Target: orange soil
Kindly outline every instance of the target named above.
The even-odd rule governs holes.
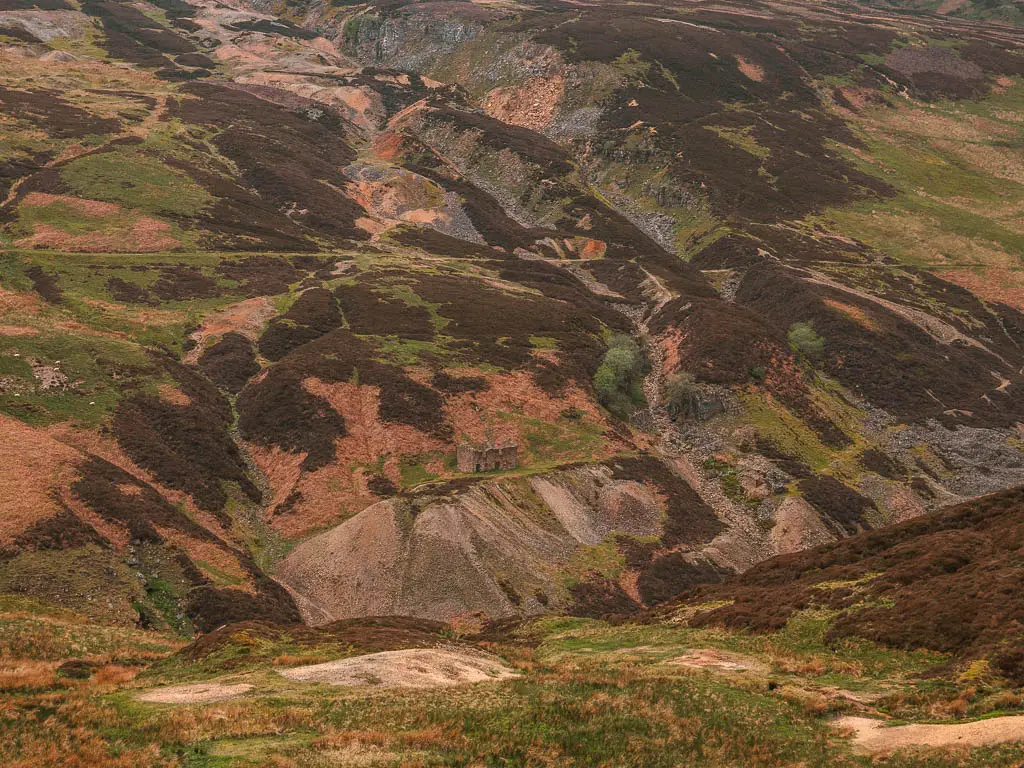
[[[584,259],[598,259],[604,256],[607,249],[607,245],[604,241],[587,238],[584,241],[583,247],[579,250],[580,257]]]
[[[369,215],[380,222],[363,228],[370,232],[374,225],[382,228],[403,221],[422,223],[432,223],[440,217],[440,212],[434,209],[434,202],[442,204],[439,192],[423,177],[409,173],[394,173],[379,181],[359,181],[348,184],[346,190],[350,197],[367,211]]]
[[[551,122],[564,93],[565,84],[563,75],[558,74],[548,77],[538,77],[532,78],[521,85],[500,87],[491,91],[486,98],[483,105],[487,114],[508,123],[536,130],[546,128]]]
[[[377,135],[373,140],[372,145],[374,153],[383,160],[391,161],[397,158],[401,153],[404,143],[404,139],[402,135],[398,133],[383,132]]]

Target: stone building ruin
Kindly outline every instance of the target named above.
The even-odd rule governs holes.
[[[518,446],[514,443],[505,444],[497,447],[488,441],[478,449],[467,443],[460,444],[457,449],[457,468],[460,473],[476,473],[497,470],[508,470],[515,469],[518,464]]]

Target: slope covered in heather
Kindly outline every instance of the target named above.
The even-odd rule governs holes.
[[[843,4],[629,5],[422,3],[346,4],[47,2],[9,0],[1,7],[0,411],[21,444],[0,474],[6,487],[1,586],[108,620],[207,630],[222,605],[236,606],[226,618],[315,616],[390,610],[447,618],[467,610],[497,615],[642,609],[699,581],[715,581],[769,557],[855,534],[1024,481],[1019,433],[1024,329],[1021,290],[1021,37],[1012,27]],[[458,471],[457,445],[515,442],[519,466],[490,477]],[[387,522],[389,555],[362,572],[365,532]],[[116,574],[117,599],[85,601],[97,572]],[[437,595],[452,552],[461,563],[453,600]],[[405,574],[393,584],[378,573],[382,563]]]
[[[1019,535],[1024,373],[1024,41],[1012,2],[433,2],[321,0],[0,0],[0,692],[0,763],[153,766],[398,764],[871,766],[833,713],[913,722],[1013,715],[1021,709]],[[1015,743],[969,748],[897,755],[887,766],[1011,766],[1023,759]],[[456,461],[460,444],[516,446],[516,465],[482,473]],[[381,690],[379,653],[413,666],[408,679],[454,684],[445,690]]]
[[[683,616],[689,626],[724,625],[764,632],[781,630],[798,611],[821,609],[835,614],[827,639],[834,642],[851,637],[865,638],[894,648],[923,648],[956,655],[956,664],[974,663],[1019,685],[1024,680],[1021,653],[1020,556],[1024,490],[1015,489],[929,514],[907,522],[805,552],[773,558],[724,585],[699,588],[674,607],[664,609]]]

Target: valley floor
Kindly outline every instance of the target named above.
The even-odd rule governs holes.
[[[1021,699],[976,670],[949,681],[943,654],[886,650],[866,641],[824,642],[831,615],[814,610],[797,614],[780,633],[761,635],[686,627],[686,609],[639,624],[612,625],[596,620],[555,618],[466,637],[446,625],[403,619],[350,620],[319,629],[247,623],[222,628],[188,647],[155,633],[96,627],[69,613],[48,614],[35,605],[7,599],[0,614],[0,685],[2,689],[0,759],[5,766],[264,766],[304,768],[318,766],[829,766],[1019,766],[1024,758],[1024,745],[990,743],[1018,735],[1017,717],[994,720],[1018,707]],[[421,688],[388,687],[389,680],[366,673],[357,685],[329,685],[325,673],[281,675],[281,670],[391,650],[415,666]],[[883,724],[950,723],[952,742],[940,727],[872,729],[871,718]],[[430,687],[470,670],[485,682]],[[371,669],[362,659],[346,667]],[[969,728],[952,722],[979,721]]]

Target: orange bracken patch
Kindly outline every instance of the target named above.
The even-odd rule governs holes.
[[[4,659],[0,664],[0,690],[12,690],[22,688],[39,688],[51,686],[56,682],[56,669],[60,665],[60,661],[40,661],[28,659]]]
[[[400,155],[404,144],[404,138],[400,133],[392,132],[385,132],[377,135],[373,140],[372,145],[374,153],[381,159],[391,161]]]
[[[417,429],[406,425],[394,424],[384,424],[379,418],[380,390],[375,386],[346,383],[327,383],[311,377],[303,382],[304,388],[312,394],[327,400],[334,409],[344,417],[347,435],[336,442],[336,454],[340,462],[348,464],[355,463],[373,464],[381,456],[421,454],[436,450],[444,450],[447,446]]]
[[[594,259],[603,258],[607,250],[607,244],[603,241],[589,238],[585,238],[583,247],[579,251],[580,258],[585,259]]]
[[[143,216],[134,221],[127,232],[106,233],[98,231],[75,235],[60,230],[49,225],[37,225],[33,235],[18,240],[15,245],[25,248],[43,248],[73,252],[134,253],[163,251],[172,249],[181,244],[178,240],[170,235],[170,224]]]
[[[116,215],[121,211],[121,207],[117,204],[69,196],[35,192],[31,192],[21,201],[21,205],[28,207],[43,207],[59,203],[65,205],[79,213],[89,216],[104,217]]]
[[[998,267],[989,267],[982,270],[968,269],[947,270],[935,273],[938,277],[966,288],[984,301],[996,301],[1004,303],[1020,311],[1024,311],[1024,270]]]
[[[7,541],[37,521],[59,513],[62,506],[50,492],[66,487],[79,476],[75,465],[82,457],[76,450],[55,440],[44,432],[0,414],[0,430],[3,434],[0,447],[0,541]]]
[[[79,429],[67,423],[60,423],[46,427],[46,433],[58,441],[84,453],[94,455],[107,461],[153,487],[172,504],[184,506],[192,517],[200,524],[215,531],[219,525],[213,514],[198,509],[188,495],[178,490],[168,488],[159,483],[153,475],[136,464],[126,455],[114,439],[95,430]],[[78,504],[72,497],[65,500],[79,516],[87,521],[119,546],[127,542],[126,535],[123,530],[108,523],[83,505]]]
[[[184,359],[186,363],[195,364],[208,343],[218,337],[232,331],[240,333],[251,339],[255,339],[266,322],[276,314],[276,309],[272,300],[267,297],[254,297],[225,307],[206,316],[198,330],[191,334],[190,338],[197,342],[195,346]]]
[[[453,426],[457,440],[466,439],[474,443],[489,439],[499,442],[508,440],[521,441],[520,426],[515,422],[488,417],[500,412],[521,414],[526,418],[555,423],[565,409],[576,408],[593,420],[604,424],[604,418],[592,400],[579,388],[569,383],[559,395],[550,395],[536,385],[533,375],[530,371],[518,371],[513,373],[487,375],[488,390],[476,393],[467,393],[451,399],[445,406],[445,412]],[[479,375],[479,370],[473,370],[471,375]],[[451,375],[459,375],[453,369]]]
[[[369,489],[367,484],[368,476],[366,471],[359,467],[354,468],[341,464],[332,464],[302,477],[296,487],[303,496],[288,513],[275,516],[270,522],[273,528],[288,537],[301,536],[313,530],[336,524],[380,500]]]
[[[158,386],[158,393],[161,400],[176,406],[188,406],[192,402],[188,395],[178,388],[170,384],[164,383]]]
[[[0,314],[6,314],[9,312],[22,312],[34,315],[40,313],[41,305],[39,298],[31,294],[24,293],[20,293],[0,287]]]
[[[750,79],[756,82],[763,82],[765,75],[764,69],[759,65],[753,62],[748,61],[741,56],[735,56],[740,72]]]
[[[878,325],[862,308],[847,304],[827,297],[824,301],[826,305],[848,316],[862,326],[870,330],[878,330]]]
[[[663,351],[663,367],[666,374],[675,372],[679,370],[681,366],[680,349],[685,338],[685,334],[678,327],[672,327],[660,336],[657,340]]]

